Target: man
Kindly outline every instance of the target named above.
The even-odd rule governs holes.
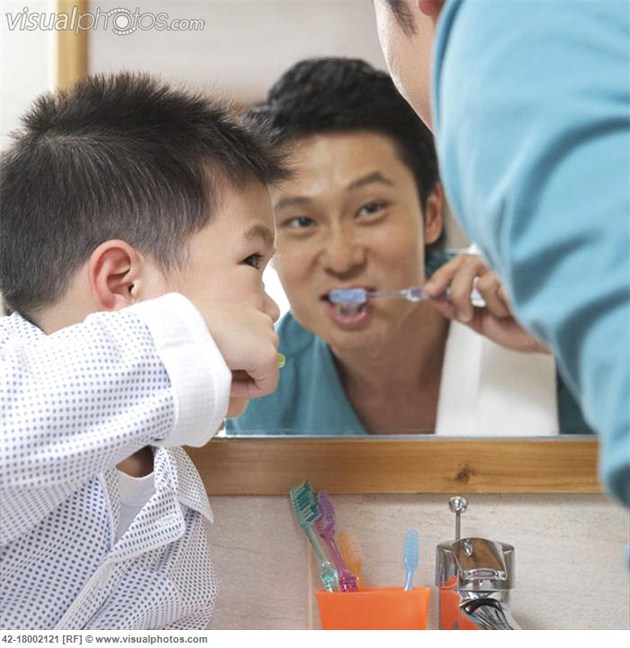
[[[630,503],[630,267],[629,256],[630,174],[630,4],[622,0],[573,2],[498,2],[463,0],[375,0],[379,36],[392,75],[400,91],[435,132],[442,178],[450,203],[469,234],[504,281],[520,321],[552,347],[565,378],[579,398],[586,418],[602,436],[601,470],[605,486],[628,507]]]

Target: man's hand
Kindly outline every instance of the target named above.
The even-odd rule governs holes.
[[[503,285],[495,273],[488,269],[480,256],[464,254],[456,257],[437,270],[427,282],[424,288],[427,294],[434,298],[430,301],[445,317],[459,321],[467,325],[480,334],[506,348],[523,352],[534,352],[549,353],[548,348],[530,334],[526,332],[514,318]],[[486,304],[483,308],[475,307],[471,300],[471,294],[474,288],[482,296]],[[449,298],[444,297],[448,288]]]
[[[232,385],[230,394],[231,398],[259,398],[270,394],[276,389],[279,378],[279,373],[277,351],[279,340],[275,332],[272,317],[248,304],[225,302],[202,302],[193,300],[205,321],[209,331],[233,375]]]

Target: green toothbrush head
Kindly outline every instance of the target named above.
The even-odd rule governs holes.
[[[301,484],[293,487],[290,491],[290,499],[299,525],[304,528],[314,524],[321,515],[317,499],[308,481],[306,481]]]

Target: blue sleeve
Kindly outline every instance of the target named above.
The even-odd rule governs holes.
[[[448,197],[462,225],[506,283],[519,321],[551,345],[566,383],[580,401],[587,420],[602,437],[601,470],[606,488],[630,507],[630,4],[625,0],[576,0],[496,3],[485,0],[449,1],[439,23],[433,77],[434,115],[441,171]]]

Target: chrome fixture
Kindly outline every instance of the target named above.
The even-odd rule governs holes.
[[[438,544],[436,552],[436,584],[439,589],[439,629],[478,629],[507,630],[520,628],[511,615],[508,603],[509,591],[514,587],[514,547],[508,544],[475,537],[460,538],[461,516],[467,509],[467,500],[462,496],[450,498],[449,509],[456,514],[456,540]]]

